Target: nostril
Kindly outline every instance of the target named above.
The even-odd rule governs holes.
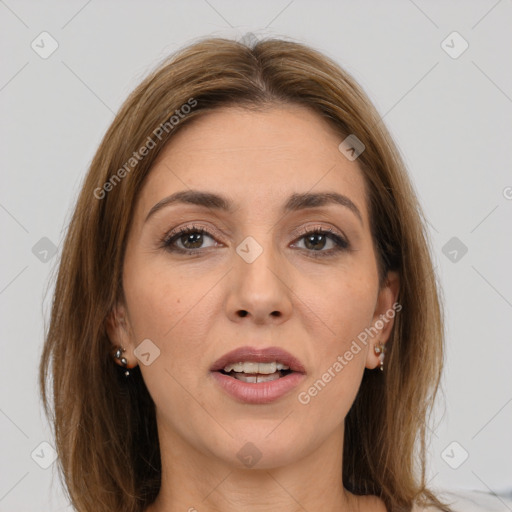
[[[243,317],[247,316],[248,312],[247,314],[247,311],[243,310],[242,309],[239,313],[241,317]]]

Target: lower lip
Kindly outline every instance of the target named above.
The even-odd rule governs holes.
[[[223,389],[228,394],[241,402],[253,404],[264,404],[272,402],[282,397],[288,393],[294,388],[305,378],[304,374],[298,372],[294,372],[273,381],[256,383],[247,383],[219,372],[220,371],[211,372],[216,381]]]

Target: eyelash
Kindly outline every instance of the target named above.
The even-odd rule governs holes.
[[[335,247],[326,251],[320,250],[318,251],[303,249],[312,254],[310,255],[315,258],[321,258],[333,256],[342,251],[350,250],[350,244],[343,238],[331,229],[314,228],[316,229],[306,230],[301,233],[297,239],[298,240],[311,235],[327,235],[335,243]],[[201,248],[195,249],[184,249],[173,246],[174,242],[186,234],[197,233],[214,238],[212,234],[207,230],[201,227],[192,225],[180,229],[165,236],[161,242],[161,247],[170,252],[174,252],[179,254],[198,255],[202,252]]]

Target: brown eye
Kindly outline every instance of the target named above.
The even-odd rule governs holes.
[[[190,232],[182,235],[177,239],[183,245],[185,249],[195,249],[200,248],[203,243],[203,239],[204,235],[203,233],[195,232]]]
[[[324,248],[328,240],[325,234],[318,233],[314,233],[303,237],[305,242],[305,248],[314,250],[319,249],[320,250]]]
[[[299,240],[304,240],[304,248],[315,257],[329,256],[349,248],[348,242],[343,238],[331,230],[326,230],[316,229],[318,230],[307,231],[303,233]],[[331,242],[331,248],[324,250],[329,241]]]
[[[202,228],[190,227],[186,227],[165,238],[163,242],[163,247],[172,252],[179,252],[191,254],[197,252],[201,249],[213,246],[214,244],[208,246],[204,246],[205,238],[214,239],[209,233],[209,232]]]

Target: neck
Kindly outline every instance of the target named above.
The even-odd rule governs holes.
[[[242,510],[252,512],[267,512],[270,508],[286,512],[296,512],[308,510],[321,510],[325,512],[354,512],[359,509],[360,500],[344,489],[342,479],[343,427],[318,446],[313,446],[307,454],[290,464],[280,466],[275,464],[270,467],[241,468],[228,461],[218,459],[197,450],[176,435],[159,431],[162,462],[162,480],[160,492],[156,500],[145,512],[176,512],[180,511],[199,512],[238,512]]]

